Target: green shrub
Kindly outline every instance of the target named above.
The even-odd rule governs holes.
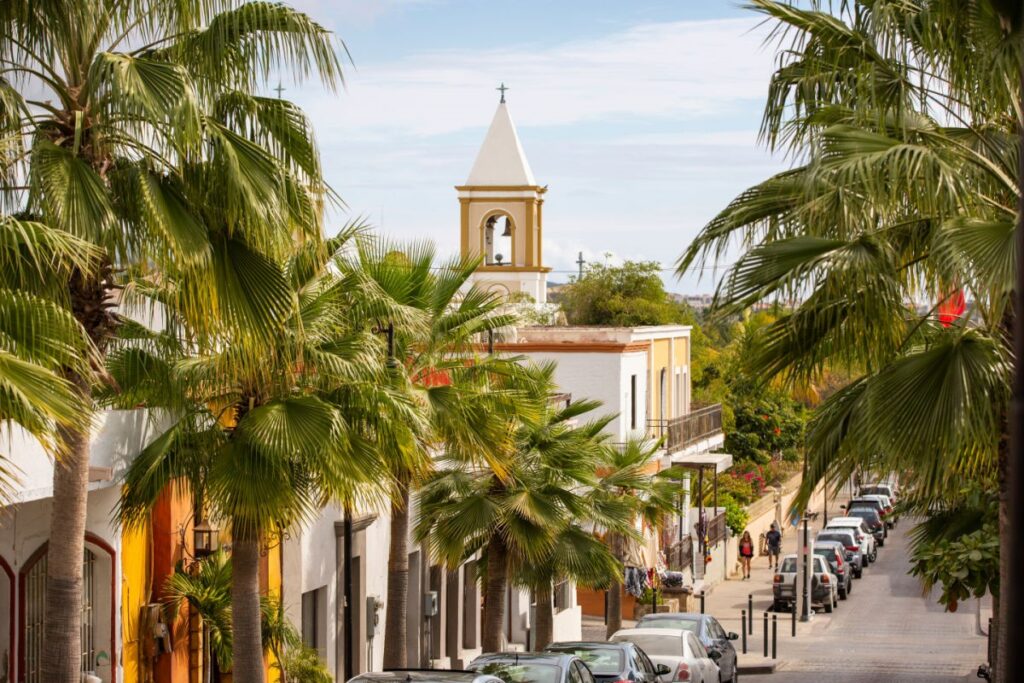
[[[721,506],[725,508],[726,524],[731,531],[733,535],[740,535],[746,527],[749,520],[749,516],[745,508],[730,494],[720,495],[719,501]]]
[[[314,649],[302,646],[295,648],[290,648],[285,656],[283,664],[289,683],[332,683],[332,678],[326,667]]]

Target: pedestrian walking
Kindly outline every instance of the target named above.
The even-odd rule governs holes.
[[[781,551],[782,534],[779,530],[776,522],[772,522],[770,530],[766,533],[767,548],[768,546],[769,568],[777,571],[779,562],[779,558]]]
[[[754,553],[754,544],[749,530],[744,530],[739,543],[739,552],[741,567],[743,571],[743,579],[746,580],[750,579],[751,563]]]

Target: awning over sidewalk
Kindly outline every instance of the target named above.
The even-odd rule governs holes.
[[[694,455],[672,455],[671,460],[672,466],[685,468],[702,470],[706,469],[710,470],[713,468],[716,474],[726,471],[733,465],[733,455],[726,453],[702,453]]]

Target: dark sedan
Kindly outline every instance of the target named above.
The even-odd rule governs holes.
[[[383,672],[367,672],[351,678],[348,683],[503,683],[500,678],[471,671],[444,670],[396,669]]]
[[[506,683],[596,683],[593,674],[581,658],[571,654],[551,653],[509,653],[484,654],[474,660],[467,668],[473,671],[495,677]]]
[[[858,517],[864,520],[872,534],[876,538],[876,543],[879,547],[883,546],[887,537],[888,531],[885,523],[878,513],[876,509],[862,504],[854,503],[846,510],[846,515],[852,517]]]
[[[736,651],[731,641],[738,639],[738,634],[731,632],[726,632],[715,618],[705,614],[693,613],[661,613],[644,615],[634,628],[660,628],[688,630],[696,634],[709,653],[713,651],[719,654],[718,662],[722,675],[722,681],[733,683],[738,680]]]
[[[631,642],[558,642],[548,646],[544,651],[557,653],[575,655],[584,661],[590,669],[597,683],[669,683],[672,671],[667,666],[653,663],[644,651]]]

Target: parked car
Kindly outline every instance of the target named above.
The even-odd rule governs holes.
[[[895,503],[897,498],[895,485],[884,482],[878,482],[860,486],[858,492],[858,496],[873,495],[884,495],[888,497],[891,502]]]
[[[348,683],[504,683],[501,679],[494,676],[471,671],[444,670],[396,669],[383,672],[367,672],[349,679]]]
[[[655,664],[663,664],[671,669],[671,681],[697,683],[719,683],[721,674],[717,661],[721,656],[715,651],[708,652],[693,631],[683,629],[636,628],[619,630],[609,639],[614,642],[629,641],[640,647],[651,659]]]
[[[597,683],[670,683],[673,671],[663,664],[654,664],[643,650],[631,642],[561,642],[553,643],[545,648],[545,652],[575,655],[581,659],[590,669]]]
[[[798,577],[799,559],[797,555],[793,554],[783,558],[779,569],[773,577],[773,611],[780,612],[789,611],[798,598],[798,590],[797,581]],[[811,604],[823,606],[826,613],[831,613],[838,604],[837,579],[830,571],[824,558],[816,554],[811,557],[813,563],[813,571],[811,583]]]
[[[857,541],[855,534],[852,530],[838,529],[827,529],[819,532],[816,537],[815,543],[834,541],[842,544],[846,552],[846,558],[853,568],[853,578],[862,578],[863,570],[865,560],[861,546]]]
[[[885,521],[888,528],[893,528],[895,525],[895,519],[893,515],[894,508],[891,500],[887,496],[874,494],[864,495],[851,499],[849,505],[861,504],[873,506],[878,511],[881,518]]]
[[[847,599],[851,591],[853,575],[852,564],[845,560],[846,549],[841,542],[823,540],[815,542],[813,552],[825,558],[833,575],[837,577],[837,590],[840,601]]]
[[[716,618],[706,614],[678,612],[676,613],[662,613],[645,615],[638,622],[635,628],[661,628],[689,630],[695,633],[703,646],[710,652],[718,652],[721,657],[717,660],[724,681],[736,681],[738,664],[735,647],[732,642],[738,639],[739,635],[734,632],[726,632]]]
[[[596,683],[593,674],[581,658],[571,654],[549,653],[522,653],[509,652],[484,654],[473,660],[467,668],[472,671],[498,678],[504,683]]]
[[[839,517],[829,521],[826,529],[851,529],[855,531],[855,537],[863,552],[866,566],[877,559],[877,547],[874,537],[863,520],[858,517]]]
[[[859,517],[864,520],[875,539],[878,548],[883,546],[887,537],[888,531],[887,526],[874,507],[871,507],[864,503],[852,503],[846,510],[846,516],[853,517]]]

